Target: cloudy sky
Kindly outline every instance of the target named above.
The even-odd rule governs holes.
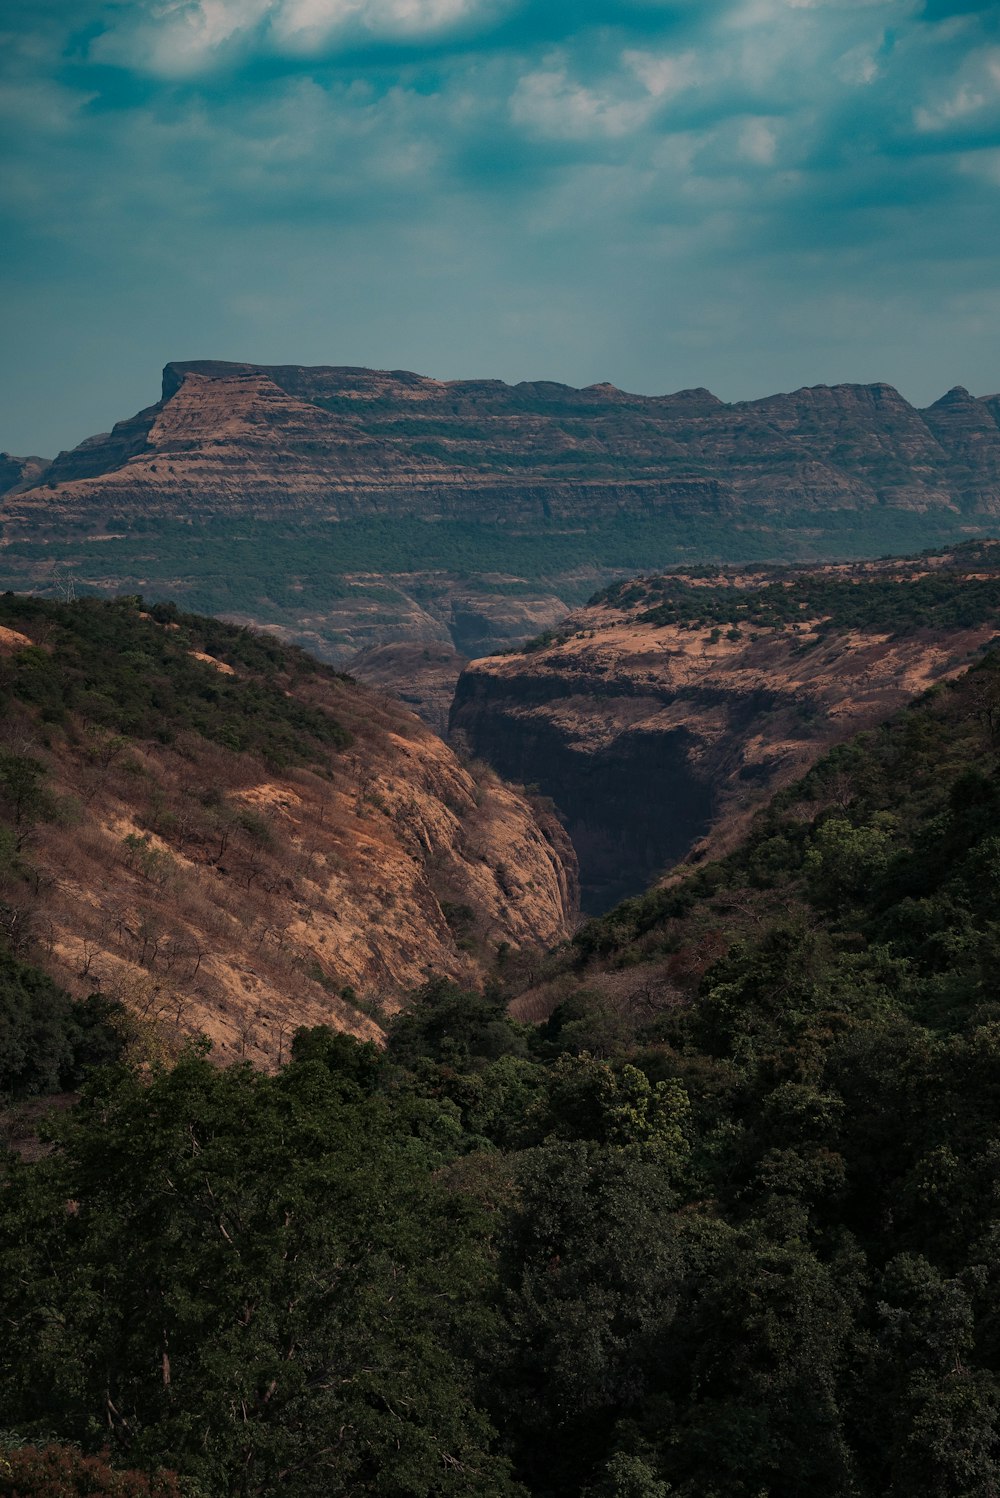
[[[731,400],[811,383],[888,379],[921,404],[959,382],[982,394],[1000,387],[1000,0],[247,0],[0,0],[3,279],[0,447],[48,455],[154,400],[165,360],[198,357],[409,368],[438,376],[604,380],[649,393],[702,384]]]

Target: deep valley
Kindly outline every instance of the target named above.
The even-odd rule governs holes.
[[[678,861],[719,853],[743,833],[757,810],[833,745],[876,723],[932,685],[962,670],[1000,635],[1000,545],[974,544],[917,559],[813,568],[735,568],[677,572],[613,586],[524,649],[470,663],[459,680],[451,717],[452,739],[516,781],[535,785],[561,809],[580,861],[584,910],[598,912],[645,887]]]

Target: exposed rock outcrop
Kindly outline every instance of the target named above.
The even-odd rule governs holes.
[[[0,495],[16,492],[19,488],[27,488],[37,484],[50,467],[49,460],[35,456],[25,457],[17,457],[0,451]]]
[[[888,506],[922,510],[939,506],[996,514],[1000,499],[995,453],[1000,437],[992,402],[953,392],[922,414],[886,384],[821,386],[727,406],[705,390],[648,398],[599,384],[580,390],[547,382],[439,381],[408,373],[345,368],[268,367],[197,361],[166,366],[161,402],[57,458],[45,476],[47,488],[6,509],[8,524],[28,524],[35,510],[143,507],[144,515],[181,513],[196,503],[200,513],[317,513],[332,521],[358,515],[397,514],[489,520],[502,525],[579,520],[672,507],[690,513]]]
[[[1000,544],[917,561],[795,571],[769,570],[682,574],[613,589],[605,599],[570,616],[557,640],[536,650],[473,661],[460,677],[451,719],[453,735],[504,774],[539,786],[561,809],[580,859],[584,909],[596,912],[641,889],[678,860],[724,849],[768,796],[797,777],[828,747],[879,721],[929,686],[963,668],[1000,630]],[[787,597],[782,619],[774,619],[762,602],[775,587]]]

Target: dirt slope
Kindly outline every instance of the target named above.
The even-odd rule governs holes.
[[[375,1035],[380,1011],[435,973],[476,982],[502,942],[517,948],[564,937],[574,916],[575,870],[572,851],[556,818],[487,772],[475,774],[402,706],[285,648],[219,623],[163,612],[157,620],[124,603],[60,605],[7,597],[0,601],[0,817],[12,829],[0,852],[0,913],[8,937],[78,995],[98,987],[188,1032],[206,1031],[222,1055],[276,1061],[296,1025],[323,1023]],[[28,809],[17,787],[27,772],[42,787]]]

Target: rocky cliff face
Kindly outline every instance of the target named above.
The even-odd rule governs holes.
[[[31,487],[38,482],[50,467],[49,461],[36,456],[24,457],[16,457],[7,453],[0,452],[0,496],[22,488]]]
[[[879,721],[934,682],[962,669],[1000,630],[1000,547],[993,544],[917,561],[797,571],[765,570],[672,575],[611,589],[602,600],[570,616],[557,639],[534,650],[471,662],[460,677],[451,719],[453,736],[511,778],[538,785],[561,809],[580,859],[584,909],[597,912],[646,886],[674,862],[726,847],[765,799],[800,775],[826,748]]]
[[[57,605],[7,598],[0,623],[0,823],[13,817],[8,771],[27,758],[44,771],[45,809],[26,828],[21,859],[0,865],[0,923],[74,993],[103,989],[186,1033],[207,1031],[221,1056],[276,1061],[296,1025],[321,1023],[377,1035],[379,1014],[434,973],[477,984],[504,943],[520,949],[558,941],[569,932],[576,910],[576,858],[557,819],[487,771],[471,772],[444,743],[398,704],[287,652],[270,659],[265,676],[248,662],[239,631],[185,617],[157,621],[120,607],[115,626],[116,654],[155,682],[157,733],[116,730],[136,721],[124,677],[106,681],[80,620],[98,604]],[[276,711],[289,717],[292,749],[318,713],[329,716],[350,738],[318,762],[275,768],[253,750],[235,750],[246,720]],[[174,662],[186,665],[182,690]]]

